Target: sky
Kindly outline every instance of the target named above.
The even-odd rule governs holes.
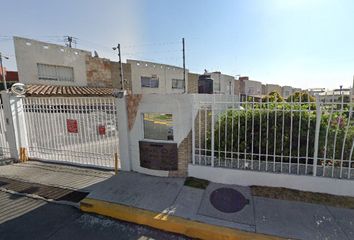
[[[10,60],[4,60],[4,66],[15,71],[16,63],[12,37],[20,36],[64,45],[63,36],[69,35],[77,38],[77,48],[98,52],[99,56],[117,60],[117,54],[111,48],[121,43],[123,62],[127,59],[136,59],[182,66],[182,37],[186,40],[186,67],[192,72],[203,73],[205,68],[209,71],[220,71],[224,74],[249,76],[251,80],[303,88],[335,88],[352,86],[354,71],[354,1],[350,0],[180,0],[74,0],[30,0],[0,0],[1,11],[0,52],[8,56]]]

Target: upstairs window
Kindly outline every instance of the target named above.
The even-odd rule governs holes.
[[[141,87],[150,88],[158,88],[159,86],[159,80],[156,76],[148,77],[142,76],[141,79]]]
[[[183,79],[172,79],[172,89],[184,89],[185,85],[185,83]]]
[[[73,82],[74,80],[74,72],[72,67],[60,66],[44,64],[37,63],[38,75],[38,79],[40,80],[59,81],[68,81]]]

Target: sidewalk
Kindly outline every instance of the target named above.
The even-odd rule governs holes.
[[[169,231],[183,234],[190,237],[209,239],[269,239],[284,238],[307,239],[354,239],[354,210],[337,208],[320,205],[258,197],[252,196],[248,187],[210,183],[206,189],[200,189],[184,186],[184,178],[163,178],[128,172],[119,172],[119,174],[90,187],[92,192],[81,202],[81,210],[88,212],[92,212]],[[234,193],[233,189],[242,194],[245,205],[235,205],[240,210],[236,212],[229,207],[234,205],[228,203],[237,195],[218,196],[215,191],[219,192]]]

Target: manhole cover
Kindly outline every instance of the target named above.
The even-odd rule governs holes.
[[[240,211],[247,203],[248,205],[248,200],[239,192],[231,188],[220,188],[213,191],[210,196],[210,201],[213,206],[218,210],[225,213],[232,213]]]

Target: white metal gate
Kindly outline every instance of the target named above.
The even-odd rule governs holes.
[[[100,167],[109,168],[114,168],[114,155],[118,154],[119,145],[117,115],[117,110],[114,97],[92,97],[48,98],[40,97],[36,98],[30,97],[23,100],[29,147],[29,157],[33,159],[37,159]]]
[[[0,159],[5,159],[10,158],[10,148],[6,138],[5,116],[4,115],[3,105],[1,101],[0,103]]]

